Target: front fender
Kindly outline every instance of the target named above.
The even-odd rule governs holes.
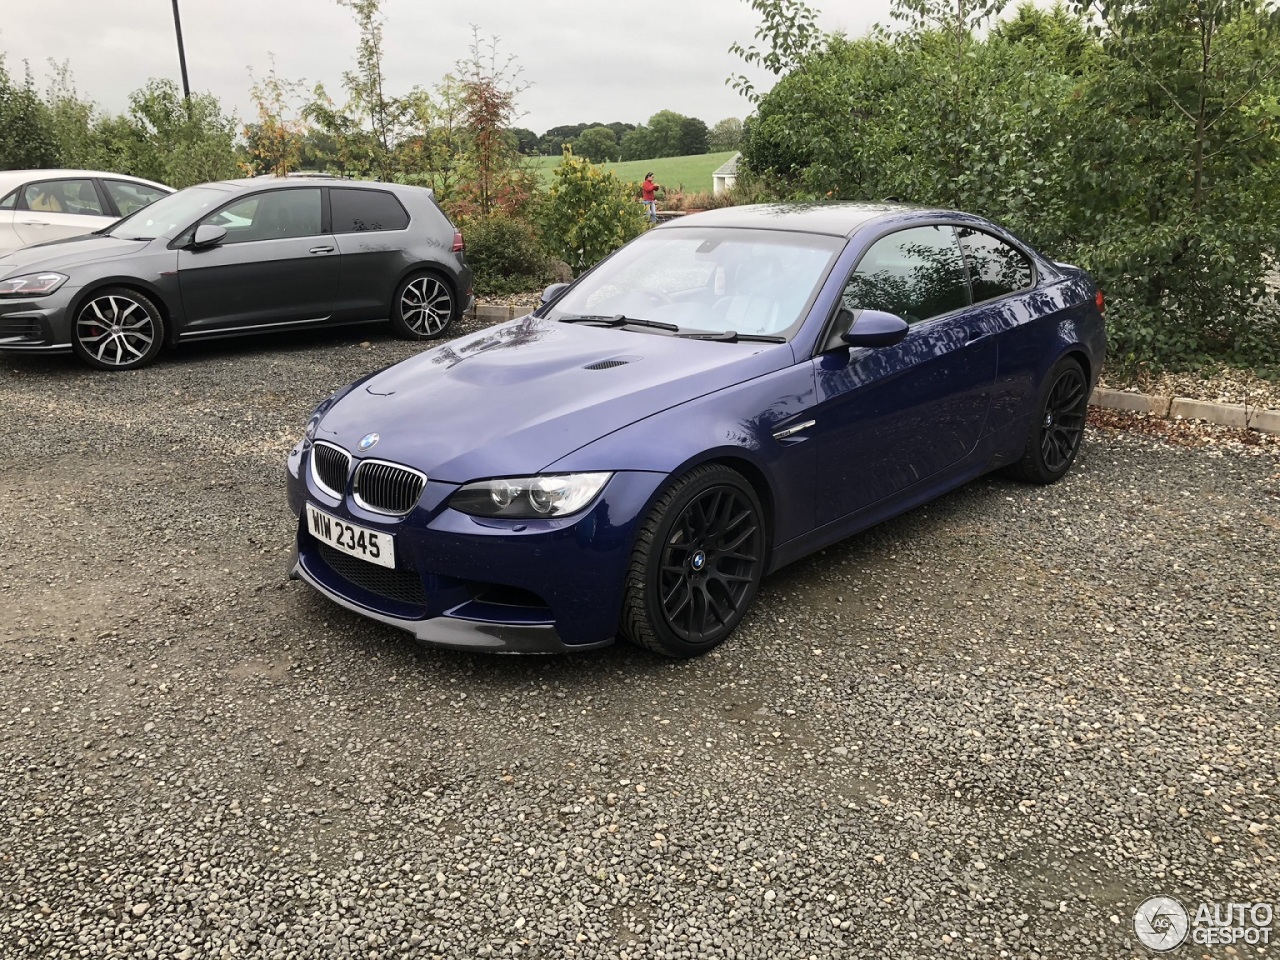
[[[774,433],[801,422],[816,401],[812,367],[807,363],[787,367],[695,399],[644,418],[584,446],[546,467],[547,473],[629,470],[656,472],[674,479],[705,462],[720,461],[735,467],[754,485],[771,519],[771,543],[783,542],[812,528],[816,453],[804,430],[778,441]]]

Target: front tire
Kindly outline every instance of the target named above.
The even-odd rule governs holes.
[[[407,277],[397,289],[393,304],[392,323],[397,335],[405,339],[425,340],[437,338],[444,334],[455,318],[456,299],[450,286],[440,277],[434,273],[422,272]]]
[[[1087,415],[1089,385],[1081,364],[1072,357],[1064,357],[1055,365],[1047,376],[1022,458],[1009,469],[1017,479],[1044,485],[1054,483],[1066,474],[1075,460],[1082,442]]]
[[[72,326],[72,344],[74,352],[87,364],[101,370],[121,371],[140,368],[153,361],[163,346],[165,331],[163,319],[157,307],[149,298],[135,290],[122,287],[110,287],[94,292],[77,311]]]
[[[640,529],[627,577],[620,627],[624,638],[655,653],[674,658],[690,658],[707,652],[723,642],[737,627],[756,594],[764,570],[766,545],[763,511],[753,488],[738,472],[720,464],[708,464],[689,472],[665,491]]]

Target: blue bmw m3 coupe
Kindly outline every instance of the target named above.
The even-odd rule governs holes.
[[[450,342],[346,386],[318,405],[287,462],[289,502],[298,519],[295,575],[341,605],[441,646],[515,652],[586,650],[621,637],[672,658],[699,655],[724,641],[742,620],[765,574],[1000,467],[1034,483],[1053,483],[1069,470],[1081,446],[1090,389],[1100,372],[1105,346],[1102,294],[1083,270],[1047,259],[988,220],[961,213],[901,205],[740,206],[693,216],[650,230],[569,285],[549,287],[539,308],[526,317]]]

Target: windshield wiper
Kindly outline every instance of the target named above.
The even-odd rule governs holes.
[[[741,342],[787,343],[786,338],[774,335],[752,334],[739,333],[733,330],[714,333],[705,333],[693,332],[676,334],[682,338],[697,339],[710,341],[732,343]]]
[[[610,316],[600,315],[569,315],[559,318],[559,322],[570,323],[589,322],[611,327],[637,326],[676,332],[680,329],[677,325],[644,319],[627,317],[624,313]]]

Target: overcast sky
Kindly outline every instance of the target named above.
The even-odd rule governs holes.
[[[631,4],[607,0],[473,0],[469,3],[428,0],[385,0],[385,72],[392,95],[418,84],[429,89],[467,53],[473,23],[485,37],[500,37],[500,52],[514,54],[530,87],[518,99],[524,115],[516,124],[542,133],[551,126],[592,121],[642,123],[661,108],[696,117],[711,125],[728,116],[745,117],[748,104],[724,82],[743,65],[727,50],[734,41],[750,43],[759,21],[746,0],[660,0]],[[330,0],[179,0],[191,90],[212,92],[243,121],[252,115],[249,68],[261,77],[274,55],[279,76],[306,81],[308,88],[319,81],[341,102],[341,73],[353,65],[358,32],[351,13]],[[21,75],[23,59],[30,63],[43,93],[50,59],[68,62],[80,92],[113,113],[125,110],[128,94],[152,77],[180,78],[170,0],[12,0],[0,21],[0,48],[10,75]],[[888,22],[889,0],[830,0],[816,3],[822,28],[861,36],[874,22]],[[766,89],[772,78],[765,73],[757,83]]]

